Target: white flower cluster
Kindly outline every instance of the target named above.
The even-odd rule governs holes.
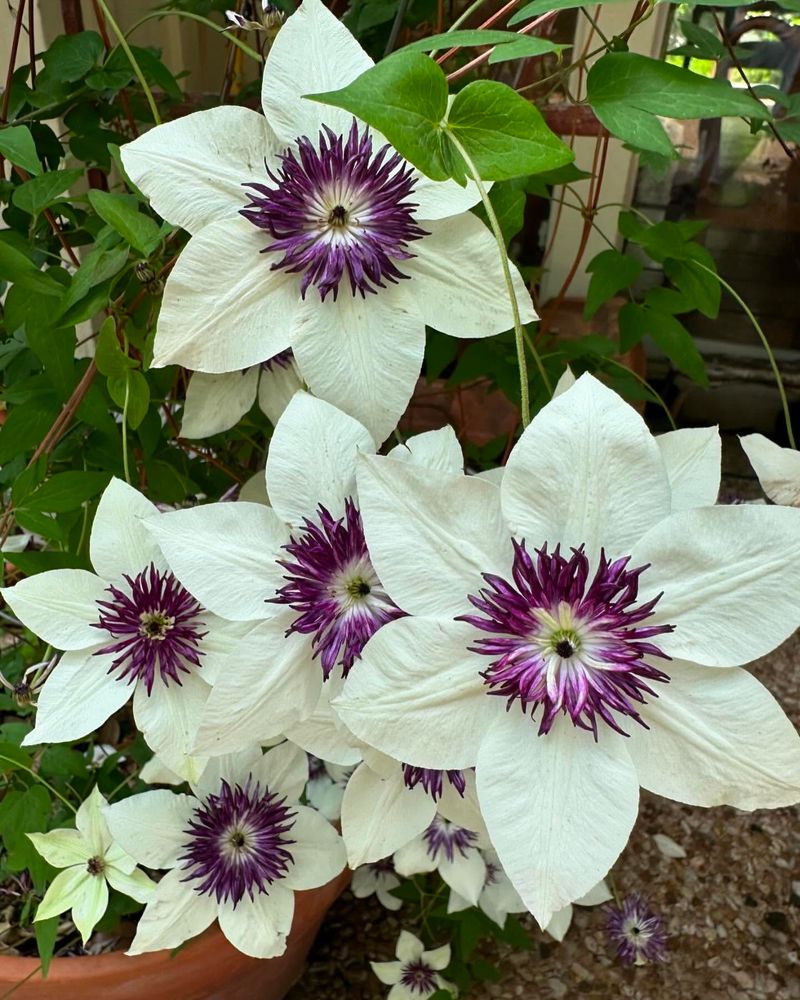
[[[572,903],[587,905],[609,898],[602,880],[620,854],[636,819],[640,787],[694,805],[762,809],[800,801],[800,738],[768,691],[743,666],[774,649],[800,625],[800,511],[787,506],[719,506],[720,439],[715,429],[681,430],[654,438],[637,412],[591,376],[568,379],[522,434],[502,471],[468,476],[454,431],[444,427],[378,453],[411,397],[422,359],[426,324],[457,337],[489,336],[513,325],[493,238],[472,213],[476,189],[428,180],[398,161],[379,180],[413,187],[402,217],[407,240],[388,264],[377,243],[378,208],[328,203],[328,189],[314,195],[320,230],[298,243],[281,221],[290,184],[312,183],[317,167],[299,180],[290,171],[326,152],[351,186],[372,163],[365,141],[346,114],[303,97],[346,85],[372,63],[319,0],[305,0],[278,33],[266,63],[262,115],[240,107],[219,107],[155,128],[122,151],[126,170],[163,216],[192,235],[168,280],[155,343],[155,365],[179,363],[194,371],[185,418],[195,435],[218,430],[239,418],[274,376],[261,364],[289,348],[259,502],[214,503],[163,513],[134,489],[114,479],[102,496],[90,538],[93,572],[65,569],[42,573],[2,592],[17,616],[63,655],[42,689],[29,745],[84,738],[133,697],[133,716],[157,759],[150,771],[158,780],[190,783],[192,795],[157,789],[107,805],[95,794],[78,814],[78,829],[35,839],[49,862],[79,873],[54,882],[39,917],[71,907],[84,934],[105,907],[106,882],[148,902],[130,953],[174,947],[217,920],[236,948],[264,958],[282,953],[291,924],[294,891],[323,885],[350,863],[356,896],[374,892],[393,909],[398,876],[437,870],[451,889],[450,910],[478,904],[493,921],[527,909],[558,939],[568,927]],[[392,997],[425,996],[442,987],[449,950],[428,951],[405,933],[394,963],[375,964]],[[800,490],[799,458],[752,439],[745,443],[770,497],[795,506]],[[535,318],[528,293],[514,270],[523,323]],[[259,206],[243,217],[243,184],[259,190]],[[167,872],[154,887],[135,865]],[[315,268],[302,277],[298,254]]]

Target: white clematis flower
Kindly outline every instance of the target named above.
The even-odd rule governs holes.
[[[272,423],[276,424],[292,397],[303,385],[291,351],[286,351],[258,365],[239,372],[216,374],[194,373],[187,389],[182,418],[181,436],[188,439],[199,439],[230,429],[248,412],[257,398],[260,408]]]
[[[341,808],[346,786],[354,770],[354,765],[344,766],[325,761],[309,753],[309,778],[305,792],[308,803],[330,821],[338,821],[341,816]]]
[[[742,665],[771,651],[800,625],[800,511],[775,507],[695,507],[688,501],[713,484],[700,458],[691,482],[674,480],[675,454],[669,460],[635,411],[591,376],[586,376],[545,407],[528,427],[509,458],[500,488],[474,477],[457,477],[362,455],[358,477],[359,498],[370,555],[387,594],[410,615],[388,624],[373,636],[333,707],[358,738],[414,766],[443,769],[476,767],[479,805],[493,845],[517,891],[543,927],[557,911],[589,891],[609,869],[624,846],[637,814],[639,787],[694,805],[731,804],[743,809],[781,806],[800,801],[800,739],[773,697]]]
[[[437,812],[429,826],[421,834],[393,854],[393,860],[396,872],[404,877],[436,871],[450,888],[469,901],[469,905],[477,905],[486,880],[487,870],[481,849],[489,847],[488,838],[474,830],[456,824]]]
[[[308,100],[303,95],[343,88],[374,64],[355,40],[319,0],[305,0],[281,29],[266,60],[262,94],[263,115],[242,107],[222,106],[161,125],[122,148],[125,170],[162,216],[193,235],[167,280],[154,347],[154,366],[177,363],[198,372],[223,373],[246,369],[291,347],[303,377],[313,392],[357,417],[380,442],[391,432],[409,399],[422,364],[426,324],[458,338],[485,337],[513,327],[512,313],[494,240],[489,230],[467,210],[479,200],[476,187],[429,181],[347,112]],[[536,318],[525,282],[511,265],[523,324]]]
[[[109,895],[108,885],[141,903],[149,902],[157,886],[136,865],[136,861],[113,840],[101,811],[108,804],[96,786],[75,814],[76,829],[58,829],[43,833],[27,833],[29,838],[40,855],[50,864],[63,870],[53,879],[37,909],[35,921],[45,920],[71,909],[73,922],[80,933],[84,946],[107,908]]]
[[[396,948],[397,962],[370,962],[374,973],[381,982],[392,987],[387,996],[387,1000],[423,1000],[441,989],[447,989],[456,994],[456,988],[439,974],[450,964],[451,947],[447,945],[425,952],[423,943],[414,935],[404,929],[399,936]]]
[[[21,621],[46,642],[64,652],[39,694],[35,728],[25,737],[24,745],[77,740],[94,731],[133,696],[133,715],[149,746],[160,756],[164,764],[185,778],[196,777],[206,761],[187,756],[194,741],[196,726],[219,664],[236,644],[243,627],[222,620],[200,605],[177,581],[143,520],[165,516],[137,490],[114,478],[100,499],[91,532],[90,554],[95,573],[77,569],[60,569],[38,574],[0,592]]]
[[[295,395],[274,429],[265,476],[270,506],[245,502],[211,504],[161,515],[147,522],[179,580],[202,605],[223,618],[246,623],[247,633],[230,656],[203,711],[197,735],[196,752],[221,754],[283,734],[315,755],[343,766],[360,761],[357,743],[340,722],[337,736],[328,704],[328,688],[341,682],[337,674],[351,669],[370,634],[403,612],[387,598],[370,563],[355,499],[355,471],[358,454],[377,450],[367,428],[329,404],[301,391]],[[456,470],[464,462],[455,436],[450,428],[409,439],[411,461]]]
[[[104,815],[115,838],[144,866],[168,870],[139,921],[136,936],[127,955],[174,948],[205,930],[216,919],[233,947],[256,958],[272,958],[284,953],[294,913],[294,891],[322,887],[345,868],[345,848],[334,828],[318,812],[297,803],[307,779],[306,753],[287,741],[263,754],[257,747],[211,761],[192,789],[195,795],[176,794],[166,789],[141,793],[107,807]]]
[[[776,504],[800,507],[800,452],[791,448],[783,448],[761,434],[752,434],[739,438],[766,495]]]
[[[353,874],[350,887],[355,898],[361,899],[375,894],[383,907],[391,911],[398,911],[402,906],[402,901],[390,891],[400,886],[401,882],[396,873],[393,862],[389,857],[375,862],[358,867]]]

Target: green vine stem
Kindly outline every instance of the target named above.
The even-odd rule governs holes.
[[[168,16],[181,17],[197,21],[218,33],[222,30],[218,24],[206,17],[189,11],[175,10],[159,10],[146,15],[134,23],[125,34],[126,38],[133,34],[141,25],[153,19],[162,19]],[[237,47],[246,55],[260,64],[262,60],[261,55],[255,50],[243,42],[232,33],[227,33],[227,38],[230,43]]]
[[[161,118],[153,94],[135,57],[128,43],[125,35],[109,10],[105,0],[96,0],[111,27],[133,70],[143,90],[156,125],[161,124]]]
[[[451,130],[445,128],[445,133],[463,159],[476,185],[486,212],[491,228],[499,249],[504,278],[512,310],[520,380],[521,402],[521,416],[523,428],[527,427],[530,422],[530,405],[527,363],[525,352],[525,345],[517,298],[513,284],[505,242],[495,211],[479,173],[464,147]],[[535,348],[531,345],[532,353],[542,380],[550,396],[553,391],[540,357]]]
[[[123,465],[125,478],[128,485],[132,485],[130,473],[127,440],[128,414],[130,387],[130,373],[126,367],[125,378],[125,392],[122,419],[122,435]],[[128,340],[123,333],[124,351],[127,357],[128,347]]]
[[[30,774],[35,780],[39,782],[61,801],[73,814],[77,811],[70,801],[33,769],[18,761],[0,753],[0,760],[10,763],[16,768],[23,770]]]

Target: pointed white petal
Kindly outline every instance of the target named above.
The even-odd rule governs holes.
[[[418,1000],[418,995],[416,991],[412,992],[411,988],[399,982],[393,985],[387,995],[386,1000]]]
[[[414,214],[418,220],[422,220],[421,227],[427,230],[426,221],[448,218],[466,212],[480,201],[480,195],[474,182],[470,179],[464,187],[451,180],[441,182],[432,180],[415,170],[416,175],[411,200],[418,206]]]
[[[482,573],[508,574],[512,560],[511,538],[500,509],[500,494],[495,486],[479,478],[451,474],[378,457],[361,459],[357,472],[359,500],[370,557],[384,587],[398,606],[411,614],[453,617],[471,610],[467,595],[476,594],[484,584]]]
[[[290,835],[294,842],[291,847],[293,862],[283,881],[286,886],[295,890],[313,889],[326,884],[334,878],[345,868],[347,861],[344,843],[332,824],[317,812],[309,807],[299,805],[292,807],[296,815]]]
[[[287,528],[273,510],[260,504],[222,502],[163,514],[147,523],[158,542],[176,576],[203,606],[222,617],[236,622],[274,617],[276,606],[267,603],[281,585],[284,571],[277,563],[281,548],[290,539]]]
[[[298,276],[270,269],[274,255],[261,253],[270,238],[245,218],[236,217],[216,222],[203,228],[184,248],[166,283],[154,346],[154,368],[177,363],[195,371],[218,373],[236,371],[258,364],[290,347],[289,333],[298,298]]]
[[[118,891],[141,903],[148,903],[155,893],[156,885],[146,874],[137,868],[132,872],[126,873],[112,866],[108,866],[104,874],[109,884]]]
[[[621,736],[603,731],[595,744],[591,734],[576,728],[560,717],[547,735],[539,737],[534,723],[514,707],[496,723],[482,742],[477,769],[478,792],[482,811],[495,849],[512,884],[542,927],[547,927],[554,913],[593,887],[607,872],[625,846],[636,817],[638,804],[638,780]]]
[[[600,880],[594,887],[582,896],[575,900],[576,905],[587,906],[595,906],[611,900],[614,897],[605,880]]]
[[[383,779],[364,763],[357,769],[348,782],[342,803],[342,833],[347,849],[348,863],[351,868],[386,858],[423,832],[433,820],[436,810],[434,801],[419,784],[412,790],[405,786],[400,765],[396,764],[396,777]]]
[[[148,745],[169,768],[185,780],[194,781],[202,771],[208,759],[201,756],[190,756],[190,750],[194,745],[198,724],[212,688],[193,670],[190,674],[182,675],[180,684],[173,682],[166,684],[158,676],[149,696],[142,681],[137,683],[133,701],[133,713],[136,724]]]
[[[285,633],[292,620],[292,613],[287,609],[279,617],[256,627],[231,654],[212,691],[198,727],[194,751],[216,755],[235,751],[248,744],[267,740],[279,735],[301,719],[310,716],[318,700],[322,681],[321,668],[311,658],[309,637],[296,634],[286,637]]]
[[[558,911],[556,911],[550,921],[544,929],[546,933],[550,934],[555,940],[561,942],[564,938],[571,924],[573,915],[573,907],[569,904]]]
[[[97,645],[104,634],[91,625],[98,622],[99,610],[96,601],[107,598],[106,583],[96,575],[80,569],[56,569],[25,578],[11,588],[0,588],[0,594],[23,624],[55,649],[78,650]]]
[[[76,827],[94,854],[103,856],[111,845],[112,838],[103,815],[102,811],[108,804],[96,784],[89,795],[81,804],[77,811],[75,819]]]
[[[126,954],[130,955],[175,948],[187,940],[201,933],[213,922],[217,915],[217,905],[213,897],[196,892],[191,883],[182,881],[185,877],[184,869],[176,868],[171,871],[159,882],[153,897],[146,907],[138,922],[136,935],[131,946]]]
[[[308,758],[305,751],[288,741],[271,749],[259,760],[255,762],[250,771],[254,780],[260,783],[261,787],[267,787],[273,792],[285,797],[291,802],[298,801],[308,780]]]
[[[446,778],[443,785],[443,793],[438,806],[440,814],[457,825],[477,833],[481,841],[488,841],[488,834],[480,810],[477,796],[476,781],[474,771],[469,770],[462,773],[466,786],[462,797]]]
[[[269,506],[269,502],[266,490],[266,484],[265,471],[262,469],[243,483],[240,489],[238,499],[240,501],[258,503]]]
[[[97,574],[106,580],[116,583],[123,574],[134,576],[152,564],[158,569],[166,569],[166,562],[160,550],[143,523],[144,519],[159,516],[159,509],[138,491],[120,479],[113,478],[101,497],[93,524],[90,539],[90,558]]]
[[[295,393],[304,387],[303,382],[293,358],[286,365],[276,363],[271,367],[262,369],[258,387],[258,399],[261,410],[273,424],[277,423]]]
[[[438,948],[423,952],[423,959],[425,963],[435,970],[440,971],[444,969],[450,964],[451,956],[451,949],[450,945],[445,945]]]
[[[333,675],[323,684],[316,707],[310,716],[299,723],[285,726],[284,735],[309,753],[327,762],[343,766],[350,766],[359,762],[362,756],[360,743],[341,719],[331,702],[342,689],[342,681],[340,677]],[[312,663],[320,676],[321,671],[316,660]]]
[[[239,951],[254,958],[266,959],[278,957],[284,953],[294,914],[294,895],[280,883],[270,887],[269,892],[256,894],[253,900],[248,897],[243,898],[235,908],[230,901],[220,904],[218,916],[221,930],[230,943]]]
[[[654,527],[632,550],[632,566],[652,565],[642,574],[639,597],[643,601],[664,592],[650,621],[674,624],[675,632],[657,637],[655,642],[666,654],[711,666],[739,666],[769,652],[795,631],[800,624],[800,510],[787,507],[743,505],[697,508],[675,514]]]
[[[222,374],[193,373],[187,389],[181,425],[181,437],[189,439],[200,439],[227,430],[232,427],[248,412],[256,397],[259,378],[259,368],[255,366],[244,370]]]
[[[386,909],[394,912],[402,908],[403,903],[401,899],[394,895],[390,890],[400,885],[399,880],[393,879],[395,884],[390,885],[387,879],[383,884],[376,886],[375,894],[382,906]]]
[[[800,737],[768,690],[744,669],[711,670],[676,661],[667,666],[671,682],[658,685],[659,699],[650,699],[641,712],[651,731],[635,727],[627,746],[642,785],[660,795],[693,805],[711,806],[727,804],[746,810],[784,806],[800,802]]]
[[[545,406],[530,424],[511,453],[501,487],[503,512],[515,535],[527,540],[529,551],[545,543],[576,547],[585,544],[591,560],[603,546],[611,559],[628,554],[633,544],[650,528],[669,513],[670,495],[667,477],[658,447],[641,417],[615,393],[587,374],[568,390]]]
[[[24,738],[23,745],[77,740],[96,729],[127,702],[133,693],[133,686],[107,673],[113,657],[105,654],[95,656],[90,652],[70,652],[63,655],[39,694],[35,728]]]
[[[397,445],[388,452],[388,457],[422,467],[434,469],[453,474],[462,474],[464,470],[464,460],[461,446],[452,427],[448,425],[437,430],[429,431],[409,437],[405,443]]]
[[[746,453],[766,495],[777,504],[800,506],[800,452],[790,448],[782,448],[761,434],[752,434],[740,438],[741,444]]]
[[[421,958],[424,950],[422,942],[413,934],[406,930],[401,930],[396,947],[396,957],[401,961],[406,963],[415,961]]]
[[[139,863],[149,868],[169,868],[178,864],[178,858],[183,854],[186,842],[185,831],[198,803],[194,797],[164,789],[159,789],[135,795],[109,805],[103,813],[114,840]]]
[[[419,618],[402,618],[382,627],[367,644],[360,664],[349,675],[343,694],[335,703],[335,707],[347,726],[361,739],[397,759],[422,767],[460,769],[474,766],[483,734],[505,710],[502,700],[488,695],[480,671],[486,670],[486,658],[467,649],[475,639],[476,629],[465,623]]]
[[[472,904],[467,900],[451,890],[448,899],[448,905],[447,910],[448,914],[462,911],[469,908]]]
[[[304,99],[305,95],[326,92],[343,88],[372,66],[373,62],[346,28],[319,0],[305,0],[282,27],[271,48],[264,67],[262,94],[262,105],[267,119],[277,135],[286,143],[292,143],[301,135],[316,143],[321,126],[325,124],[335,131],[346,132],[352,121],[352,113]]]
[[[306,299],[294,311],[292,346],[301,373],[312,392],[349,413],[363,423],[378,443],[382,442],[393,430],[406,407],[419,375],[424,353],[424,322],[419,313],[414,288],[409,288],[412,282],[402,282],[362,298],[343,286],[336,302],[330,296],[322,303],[315,289],[309,289]]]
[[[478,850],[469,850],[465,856],[456,855],[452,861],[445,859],[438,866],[439,873],[445,882],[455,891],[470,901],[471,905],[477,905],[486,877],[486,866]]]
[[[314,519],[319,505],[324,505],[331,515],[337,518],[343,515],[345,498],[354,496],[356,462],[360,452],[374,453],[376,444],[364,426],[334,406],[305,392],[297,392],[276,425],[270,445],[266,468],[269,498],[273,507],[283,520],[296,525],[306,518]]]
[[[76,901],[84,891],[84,884],[96,878],[90,875],[84,865],[68,868],[58,873],[50,884],[37,910],[35,920],[44,920],[64,912],[74,906]]]
[[[263,116],[247,108],[225,105],[185,116],[152,129],[122,148],[121,153],[124,167],[131,179],[148,197],[155,211],[170,222],[193,233],[212,222],[233,216],[249,202],[243,184],[264,179],[264,158],[272,159],[281,148]]]
[[[67,868],[73,866],[85,866],[93,852],[79,831],[72,829],[58,829],[45,833],[27,833],[38,853],[50,864],[57,868]]]
[[[558,381],[553,393],[553,398],[556,398],[574,386],[577,381],[570,367],[567,366]]]
[[[426,324],[442,332],[461,338],[482,338],[513,328],[514,320],[497,244],[489,229],[474,215],[465,213],[451,218],[424,223],[429,235],[413,243],[410,249],[416,256],[404,264],[405,272],[409,274],[416,301]],[[529,291],[514,264],[509,264],[522,324],[538,319]],[[454,253],[458,252],[458,265],[454,266]]]
[[[104,915],[108,905],[108,885],[103,875],[90,875],[87,879],[83,881],[73,901],[71,914],[73,922],[80,933],[84,946],[92,933],[96,924]]]
[[[404,877],[410,877],[416,874],[431,872],[437,869],[437,858],[431,855],[427,848],[427,844],[422,836],[417,836],[395,852],[392,860],[397,873]]]
[[[672,494],[672,511],[715,504],[719,493],[721,466],[721,441],[717,427],[680,429],[660,435],[655,439],[666,467]]]
[[[217,794],[223,781],[232,786],[238,784],[242,786],[246,783],[253,768],[263,757],[263,752],[260,746],[251,743],[240,750],[211,758],[199,779],[191,784],[192,790],[198,799],[203,800],[212,794]]]
[[[403,967],[401,962],[371,962],[370,963],[373,972],[380,982],[386,985],[393,985],[399,983]]]

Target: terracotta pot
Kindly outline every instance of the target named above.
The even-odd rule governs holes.
[[[305,959],[326,912],[349,882],[350,872],[346,870],[338,878],[318,889],[296,893],[295,915],[287,949],[283,956],[269,960],[254,959],[240,953],[230,945],[215,925],[172,956],[168,950],[128,958],[121,951],[101,955],[53,959],[47,979],[40,978],[38,958],[0,957],[0,1000],[86,1000],[91,997],[100,1000],[247,1000],[281,1000],[303,971]]]

